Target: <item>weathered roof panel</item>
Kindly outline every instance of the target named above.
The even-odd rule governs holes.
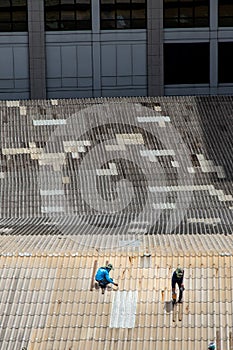
[[[219,97],[171,97],[69,100],[31,101],[2,101],[0,105],[1,139],[0,145],[1,153],[0,189],[2,193],[0,210],[1,224],[0,229],[2,233],[17,234],[38,232],[42,234],[57,233],[71,234],[100,233],[112,234],[125,233],[230,233],[232,228],[232,129],[232,96]]]

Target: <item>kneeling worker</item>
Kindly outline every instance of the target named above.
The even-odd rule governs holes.
[[[104,294],[106,288],[109,283],[114,284],[112,285],[118,286],[118,284],[114,282],[112,278],[109,276],[109,272],[114,269],[113,268],[112,264],[108,264],[108,265],[104,267],[100,267],[97,271],[96,276],[95,274],[95,279],[98,283],[102,290],[102,294]]]

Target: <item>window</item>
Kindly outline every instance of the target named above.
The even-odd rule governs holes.
[[[219,27],[233,27],[233,1],[231,0],[219,0],[219,16],[218,23]]]
[[[232,64],[233,60],[233,42],[220,42],[218,45],[218,79],[219,83],[233,83],[233,68]]]
[[[146,28],[146,0],[100,0],[101,24],[101,29],[105,30],[118,29],[142,29]]]
[[[209,43],[193,43],[191,44],[187,43],[185,44],[164,44],[164,80],[165,84],[198,84],[209,83]]]
[[[196,27],[209,27],[209,0],[164,0],[164,28],[175,28]]]
[[[46,30],[60,31],[75,30],[91,30],[91,0],[45,0],[45,24]]]
[[[28,30],[27,15],[27,0],[0,0],[0,32],[13,32],[26,31]]]

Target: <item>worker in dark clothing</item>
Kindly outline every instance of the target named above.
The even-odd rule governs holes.
[[[212,342],[208,345],[208,349],[211,350],[215,350],[216,348],[216,346],[214,342]]]
[[[102,290],[102,294],[104,294],[106,288],[109,283],[114,284],[112,285],[118,286],[118,284],[114,282],[112,278],[109,276],[109,272],[114,269],[113,268],[112,264],[108,264],[108,265],[104,267],[100,267],[97,271],[96,276],[95,274],[95,279],[98,283]]]
[[[182,268],[177,268],[174,272],[172,276],[172,296],[173,304],[177,303],[176,302],[176,284],[178,285],[179,289],[179,295],[178,302],[181,303],[182,303],[182,299],[184,288],[183,280],[184,278],[184,269]]]

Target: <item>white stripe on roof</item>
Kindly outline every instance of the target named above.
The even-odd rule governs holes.
[[[111,313],[110,322],[110,328],[134,328],[135,326],[136,313],[137,299],[138,295],[137,291],[117,291],[114,296]]]

